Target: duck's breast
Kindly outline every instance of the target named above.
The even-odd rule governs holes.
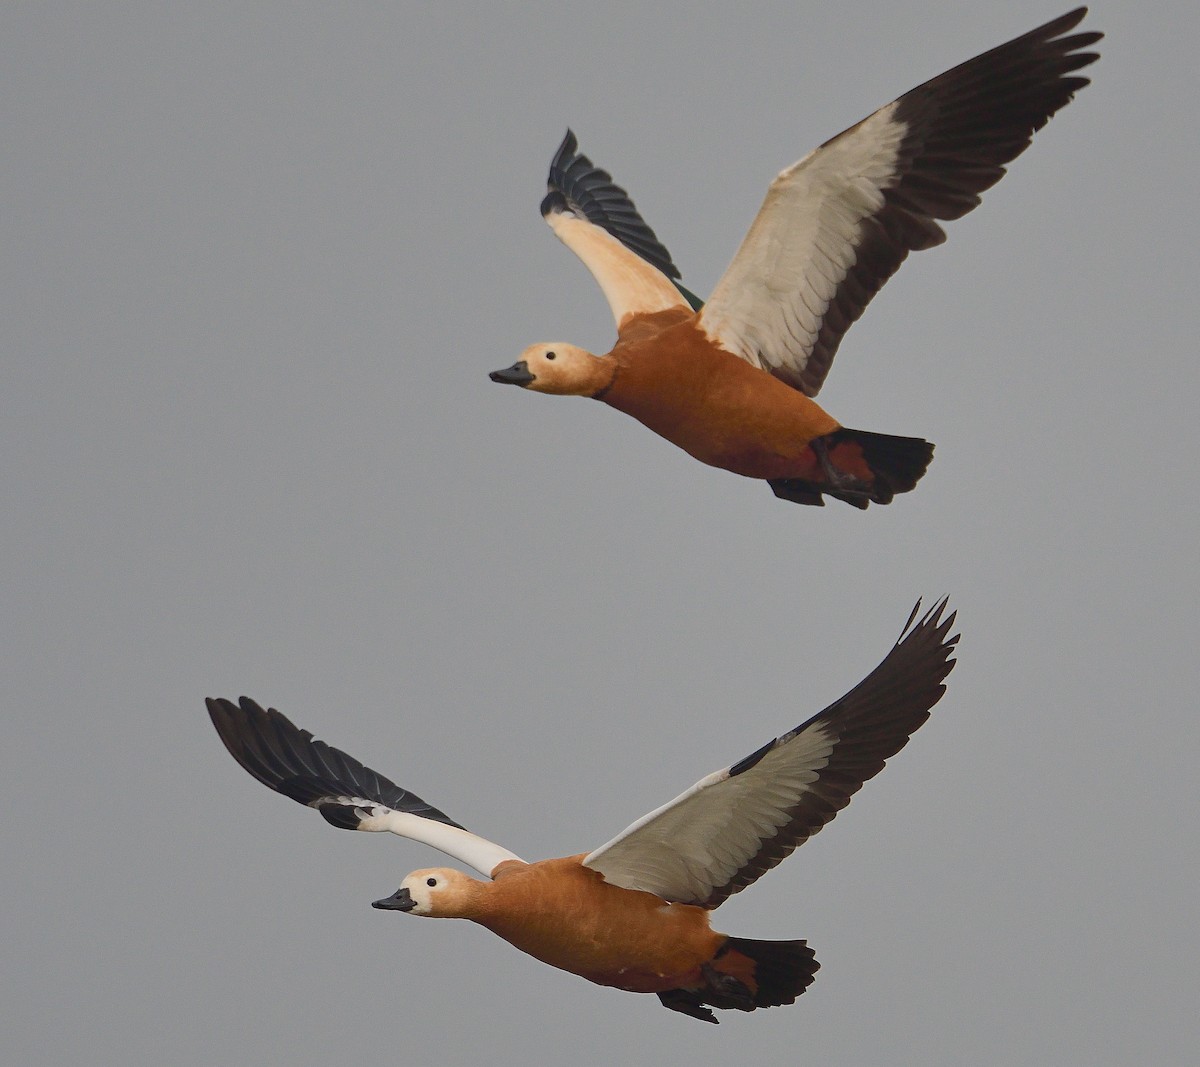
[[[521,950],[550,965],[599,983],[639,992],[656,992],[698,980],[700,965],[711,959],[725,938],[710,929],[706,910],[689,905],[668,904],[652,894],[610,886],[599,873],[581,866],[582,856],[533,864],[494,881],[486,914],[476,920]]]
[[[702,462],[756,478],[788,477],[812,439],[837,429],[839,424],[808,397],[716,345],[689,320],[649,338],[638,338],[615,348],[611,356],[618,362],[618,373],[601,400],[626,413]]]

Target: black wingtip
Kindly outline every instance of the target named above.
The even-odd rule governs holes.
[[[892,651],[877,670],[884,668],[893,655],[911,656],[912,660],[925,662],[930,681],[936,683],[931,691],[932,698],[927,708],[935,705],[945,691],[945,680],[956,664],[954,653],[962,635],[949,633],[957,623],[957,610],[948,611],[948,596],[942,596],[921,616],[922,600],[917,601]]]
[[[364,801],[462,829],[447,815],[340,750],[314,738],[313,734],[294,725],[287,717],[273,707],[265,709],[244,695],[236,704],[224,698],[206,698],[206,705],[216,731],[233,758],[253,777],[271,789],[299,803],[317,808],[326,820],[339,828],[356,829],[363,820],[358,813]]]
[[[948,606],[948,596],[943,595],[925,614],[911,631],[909,629],[920,610],[922,601],[918,600],[898,644],[918,631],[925,630],[931,631],[933,638],[949,650],[958,644],[961,635],[957,633],[947,637],[950,630],[954,627],[957,620],[957,608],[943,618]],[[954,659],[950,658],[948,662],[953,665]]]
[[[570,127],[552,159],[547,180],[548,193],[539,204],[543,218],[555,212],[571,211],[603,229],[672,280],[682,276],[664,245],[640,215],[625,189],[615,183],[608,172],[594,165],[589,158],[578,151],[578,140]]]

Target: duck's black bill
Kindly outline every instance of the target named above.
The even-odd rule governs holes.
[[[396,893],[389,897],[374,901],[371,906],[376,909],[387,910],[397,910],[406,912],[412,910],[417,904],[407,889],[401,887]]]
[[[505,369],[491,372],[489,376],[492,381],[504,384],[511,384],[521,386],[525,386],[534,380],[535,376],[530,372],[526,361],[522,360]]]

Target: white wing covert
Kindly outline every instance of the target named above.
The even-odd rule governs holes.
[[[836,815],[863,783],[881,770],[886,760],[901,749],[945,691],[944,679],[955,663],[950,655],[959,637],[948,635],[956,615],[945,615],[944,599],[913,626],[919,606],[913,611],[897,644],[875,670],[848,694],[791,732],[779,737],[727,769],[711,774],[669,803],[644,817],[584,858],[584,865],[600,872],[612,884],[653,893],[669,901],[715,907],[771,869]]]
[[[939,245],[946,237],[938,221],[960,218],[980,203],[980,194],[1002,178],[1006,165],[1028,147],[1034,134],[1090,80],[1071,73],[1098,59],[1095,53],[1078,51],[1103,37],[1095,31],[1062,37],[1083,19],[1087,8],[1080,8],[979,56],[915,88],[815,150],[775,179],[749,232],[700,315],[700,326],[721,346],[812,397],[818,393],[844,334],[910,252]]]
[[[314,738],[310,732],[297,727],[276,709],[264,709],[244,695],[237,705],[223,698],[206,700],[211,720],[229,753],[253,777],[275,791],[316,810],[334,827],[375,832],[387,831],[434,847],[488,876],[498,864],[508,860],[523,862],[513,853],[466,830],[435,807],[336,748]]]
[[[569,129],[550,166],[547,192],[539,207],[543,216],[560,240],[580,258],[603,290],[619,329],[630,315],[691,307],[695,298],[673,280],[681,276],[668,251],[638,213],[625,190],[613,182],[609,173],[593,165],[588,157],[579,153],[575,136]]]

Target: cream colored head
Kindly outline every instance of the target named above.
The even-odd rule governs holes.
[[[612,380],[614,365],[609,358],[596,356],[576,346],[566,343],[540,343],[524,349],[518,362],[505,370],[492,372],[492,380],[503,383],[520,385],[533,391],[553,394],[591,396],[606,387]]]
[[[406,876],[394,896],[373,902],[374,907],[389,910],[396,910],[427,917],[469,917],[473,912],[473,905],[483,884],[458,870],[446,868],[417,870]]]

